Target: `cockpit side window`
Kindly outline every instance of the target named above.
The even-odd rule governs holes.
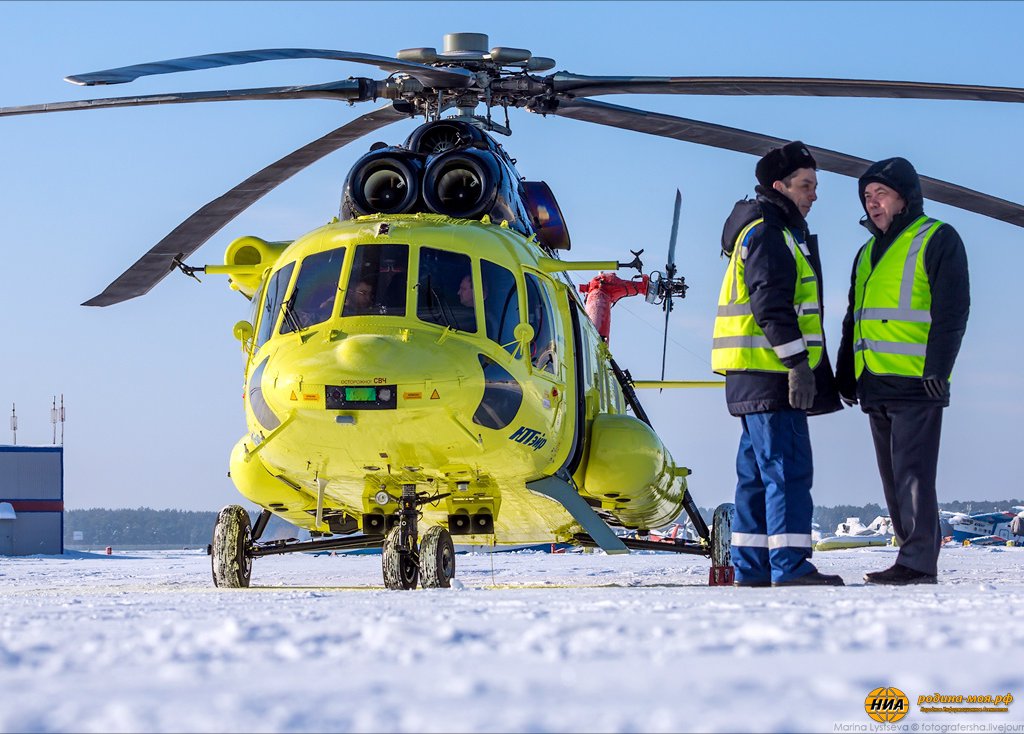
[[[538,278],[528,272],[525,277],[526,282],[528,315],[529,323],[534,329],[534,338],[530,346],[532,362],[536,368],[555,374],[557,365],[557,352],[552,319],[552,309],[546,292]]]
[[[272,275],[266,289],[266,293],[261,311],[259,329],[256,342],[257,348],[265,343],[271,336],[283,303],[286,289],[294,269],[295,263],[293,262],[286,265]]]
[[[481,260],[481,270],[485,320],[487,337],[511,353],[515,353],[517,346],[514,330],[520,322],[520,313],[516,278],[512,272],[503,267],[485,260]]]
[[[249,322],[255,328],[257,324],[260,313],[260,308],[267,283],[266,279],[262,280],[258,289],[251,300],[250,305]]]
[[[361,245],[356,248],[354,261],[350,276],[342,316],[387,315],[405,316],[409,246],[405,245]]]
[[[474,332],[478,329],[475,306],[475,287],[470,256],[458,253],[424,247],[420,251],[419,279],[417,286],[417,315],[421,320],[463,331]]]
[[[280,333],[284,334],[303,329],[327,320],[331,315],[339,288],[340,272],[345,253],[345,248],[338,248],[308,256],[301,262],[296,281],[288,300],[289,312],[281,325]]]

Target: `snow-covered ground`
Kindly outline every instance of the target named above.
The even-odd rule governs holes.
[[[902,588],[864,587],[861,574],[890,565],[896,552],[890,548],[839,550],[814,556],[820,569],[843,575],[847,588],[763,589],[708,588],[706,560],[661,554],[474,554],[457,556],[457,589],[402,592],[382,589],[379,556],[278,556],[255,560],[251,590],[219,590],[211,586],[209,557],[194,551],[99,554],[70,553],[62,557],[0,558],[0,732],[387,731],[429,732],[871,731],[863,702],[879,686],[897,686],[910,697],[910,714],[897,725],[907,731],[940,731],[935,725],[1006,725],[1024,732],[1024,700],[1013,702],[1007,714],[921,713],[918,695],[1024,694],[1024,548],[947,547],[942,551],[940,585]]]

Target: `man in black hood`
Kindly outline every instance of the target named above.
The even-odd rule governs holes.
[[[807,416],[841,409],[822,329],[821,267],[816,236],[809,233],[805,218],[817,197],[816,163],[804,143],[795,141],[770,151],[756,164],[757,199],[739,201],[723,227],[722,251],[730,256],[721,291],[713,341],[712,368],[726,377],[726,403],[731,414],[741,418],[742,431],[738,453],[732,554],[736,586],[843,585],[840,576],[821,574],[810,561],[813,466]]]
[[[965,248],[954,228],[924,215],[920,180],[913,166],[903,158],[891,158],[874,163],[859,180],[859,194],[866,213],[861,222],[872,236],[855,257],[849,299],[837,361],[837,380],[844,403],[859,404],[868,415],[882,484],[900,551],[892,568],[864,575],[868,583],[886,584],[935,583],[941,538],[936,489],[936,473],[943,408],[949,405],[950,377],[966,328],[970,307],[968,269]]]

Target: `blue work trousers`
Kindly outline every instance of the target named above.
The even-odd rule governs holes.
[[[749,583],[789,581],[817,570],[808,560],[812,554],[811,529],[813,506],[811,495],[813,472],[812,454],[806,412],[798,410],[781,410],[741,416],[743,427],[737,458],[737,483],[735,499],[735,514],[732,530],[732,557],[737,581]]]

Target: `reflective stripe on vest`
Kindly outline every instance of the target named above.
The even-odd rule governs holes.
[[[924,264],[925,249],[942,222],[922,216],[903,229],[875,265],[871,264],[875,238],[871,238],[861,250],[856,266],[854,312],[854,346],[855,374],[859,378],[865,369],[874,374],[913,377],[923,377],[927,343],[931,324],[931,290]]]
[[[764,220],[759,218],[749,224],[739,233],[722,285],[714,328],[712,356],[712,369],[718,373],[746,370],[776,372],[788,372],[781,360],[807,350],[812,370],[820,362],[823,345],[818,279],[809,261],[809,249],[787,229],[783,228],[784,239],[794,259],[796,271],[796,284],[793,298],[794,308],[802,337],[785,344],[772,346],[753,316],[744,276],[748,247],[747,239],[754,228]]]

